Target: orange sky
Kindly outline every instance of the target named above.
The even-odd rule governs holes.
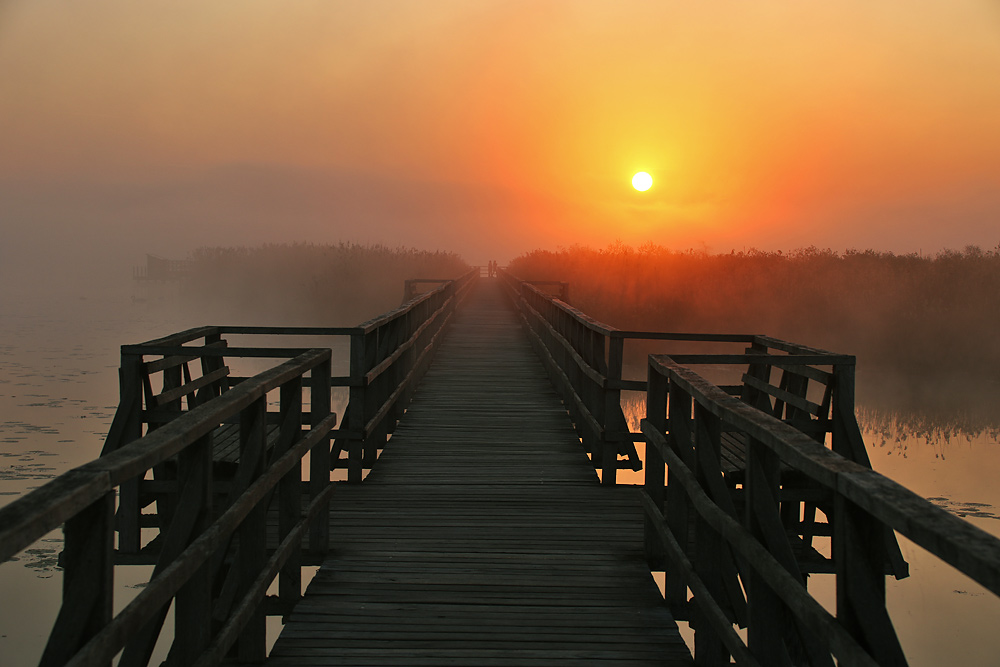
[[[616,240],[728,252],[729,248],[872,247],[903,252],[1000,244],[1000,5],[991,0],[786,2],[543,2],[331,2],[320,0],[213,2],[0,0],[0,188],[5,256],[32,254],[53,238],[140,254],[147,251],[179,256],[200,245],[295,241],[374,241],[456,250],[472,262],[575,243],[603,246]],[[637,194],[628,183],[638,169],[654,174],[654,189]]]

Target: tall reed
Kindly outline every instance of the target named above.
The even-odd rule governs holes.
[[[975,246],[928,256],[864,250],[840,253],[811,247],[790,252],[747,251],[716,254],[692,251],[680,252],[653,245],[635,248],[618,243],[601,250],[582,247],[527,252],[509,263],[513,273],[524,279],[569,281],[574,306],[620,328],[673,331],[762,333],[858,357],[861,390],[871,400],[902,408],[985,411],[1000,421],[1000,247],[985,251]]]
[[[469,268],[456,253],[371,244],[367,245],[340,242],[336,244],[270,244],[254,247],[203,247],[192,252],[190,275],[185,285],[185,297],[228,323],[234,319],[245,323],[332,326],[352,326],[399,305],[405,280],[409,278],[443,279],[456,277]]]

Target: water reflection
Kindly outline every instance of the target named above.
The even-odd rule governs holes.
[[[895,450],[905,458],[911,444],[917,441],[934,448],[935,456],[944,459],[952,446],[970,445],[975,441],[985,440],[994,442],[1000,439],[1000,424],[982,419],[959,415],[946,415],[936,416],[923,412],[892,410],[862,405],[855,411],[869,447],[888,447]]]
[[[117,403],[118,346],[124,342],[143,340],[205,321],[200,318],[187,321],[133,305],[126,294],[87,302],[86,313],[68,311],[58,318],[37,316],[33,304],[5,301],[0,330],[0,448],[0,506],[98,454]],[[1000,535],[1000,487],[995,481],[1000,475],[1000,422],[960,415],[948,419],[917,412],[862,406],[857,412],[874,468],[955,514],[996,535]],[[1000,638],[994,626],[1000,612],[998,599],[911,543],[901,540],[904,555],[911,565],[911,578],[888,582],[889,607],[901,639],[913,667],[942,664],[962,655],[962,665],[992,665],[1000,651]],[[0,567],[0,598],[19,601],[18,605],[0,605],[0,654],[4,667],[35,664],[58,609],[62,581],[56,559],[62,547],[61,532],[55,531]],[[149,574],[144,568],[120,568],[116,575],[116,609],[131,599]],[[623,406],[632,431],[639,431],[639,421],[645,414],[645,396],[639,392],[624,392]],[[335,391],[335,410],[342,415],[348,392],[343,387]],[[643,473],[621,472],[622,482],[641,483]],[[810,590],[823,590],[823,578],[817,577]],[[238,371],[248,374],[263,369],[249,366]]]
[[[958,414],[941,416],[862,405],[856,412],[874,469],[983,530],[1000,537],[1000,456],[1000,423],[979,416],[974,419]],[[909,562],[911,576],[902,580],[887,579],[887,607],[911,667],[931,667],[952,662],[960,655],[962,666],[986,667],[996,665],[1000,647],[1000,638],[996,631],[996,619],[1000,618],[1000,599],[975,582],[898,534],[903,557]],[[623,392],[623,409],[631,430],[637,431],[639,420],[645,416],[645,395],[637,392]],[[835,610],[833,578],[821,575],[810,578],[809,590],[829,611]],[[642,484],[642,473],[623,472],[620,478],[624,483]],[[636,447],[643,453],[641,442]]]

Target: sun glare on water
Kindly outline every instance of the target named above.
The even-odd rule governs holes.
[[[651,175],[645,172],[637,172],[632,178],[632,184],[635,189],[639,191],[647,191],[652,185],[653,181]]]

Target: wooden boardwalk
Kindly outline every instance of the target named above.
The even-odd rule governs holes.
[[[688,665],[692,659],[648,570],[642,551],[643,515],[636,490],[601,486],[566,412],[495,281],[481,281],[459,311],[431,367],[369,477],[360,485],[342,485],[335,491],[331,517],[331,553],[291,615],[268,660],[268,665],[547,665],[555,663],[626,665]]]
[[[873,471],[854,411],[855,358],[761,335],[618,330],[566,304],[566,284],[557,298],[501,270],[496,282],[472,270],[453,280],[409,280],[405,304],[354,328],[203,326],[122,348],[121,400],[101,455],[0,508],[0,563],[62,526],[63,601],[38,664],[145,666],[168,639],[167,665],[577,665],[749,665],[906,665],[885,599],[885,574],[907,575],[895,532],[1000,596],[1000,540]],[[334,375],[332,347],[235,346],[226,335],[349,338],[350,375]],[[649,354],[646,382],[622,378],[622,360],[629,340],[709,344],[719,352]],[[154,564],[149,582],[116,614],[116,565]],[[648,414],[639,433],[624,434],[621,391],[644,391]],[[643,488],[614,487],[611,478],[622,455],[645,470]],[[245,357],[283,360],[253,377],[232,376],[226,361]],[[836,591],[836,616],[828,612],[806,585],[829,572],[823,591]],[[266,615],[286,614],[286,626],[267,657]],[[693,369],[724,366],[740,384],[714,385]],[[350,399],[340,421],[331,411],[331,388],[349,387]],[[330,484],[331,458],[345,452],[349,483]],[[666,574],[664,602],[647,569],[647,553]],[[679,634],[674,618],[692,619],[694,660]],[[302,597],[301,563],[323,563]],[[606,482],[601,485],[579,439],[596,452]],[[642,457],[629,443],[645,439]],[[416,296],[420,284],[438,285]]]

